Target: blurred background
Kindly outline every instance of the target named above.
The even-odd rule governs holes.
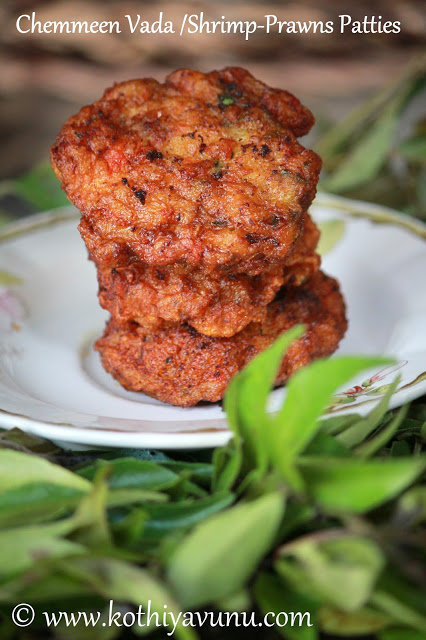
[[[50,146],[63,122],[83,105],[99,98],[104,89],[115,81],[146,75],[161,79],[175,67],[188,66],[204,70],[230,65],[242,65],[266,83],[292,91],[315,113],[317,123],[307,142],[322,154],[325,160],[324,187],[334,192],[378,201],[420,215],[426,215],[424,146],[425,124],[424,64],[426,7],[424,0],[373,0],[238,1],[201,2],[188,0],[148,1],[126,0],[53,0],[47,1],[3,0],[0,9],[0,145],[0,209],[4,216],[21,214],[62,203],[51,183],[46,163]],[[185,12],[196,13],[203,11],[206,19],[259,20],[267,13],[276,14],[279,20],[338,20],[339,14],[350,14],[354,20],[363,20],[364,16],[383,16],[384,20],[401,21],[402,29],[400,34],[266,34],[259,31],[246,40],[239,34],[179,35],[162,34],[130,35],[127,29],[120,34],[19,34],[15,25],[17,16],[36,11],[38,20],[124,20],[125,13],[142,14],[142,19],[153,22],[163,10],[165,19],[180,20]],[[347,180],[346,176],[357,172],[357,165],[345,169],[342,180],[339,164],[356,154],[361,172],[360,178]],[[365,153],[374,157],[369,175],[358,161]],[[53,192],[50,199],[37,192],[37,182]],[[389,117],[388,104],[394,104],[392,126],[384,127]],[[356,151],[361,141],[365,147]]]

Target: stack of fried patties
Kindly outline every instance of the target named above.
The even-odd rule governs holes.
[[[319,232],[307,212],[315,194],[321,162],[316,154],[300,145],[296,138],[307,133],[313,124],[312,114],[289,92],[269,88],[242,69],[229,68],[207,74],[185,69],[174,72],[161,84],[152,79],[123,82],[106,91],[101,100],[83,109],[64,125],[52,150],[52,164],[71,202],[80,209],[82,216],[79,229],[98,272],[100,304],[112,314],[103,336],[96,343],[103,365],[126,389],[145,393],[166,402],[182,406],[221,399],[232,376],[290,326],[304,322],[307,332],[287,352],[275,383],[280,384],[310,360],[332,353],[346,330],[345,307],[336,281],[319,271],[320,257],[315,253]]]

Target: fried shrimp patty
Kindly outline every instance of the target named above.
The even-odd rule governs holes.
[[[276,298],[268,307],[265,321],[251,323],[233,337],[227,338],[206,337],[187,325],[181,325],[172,329],[148,332],[136,323],[116,324],[113,320],[108,323],[104,336],[98,340],[95,347],[100,353],[104,368],[114,376],[125,389],[139,391],[168,403],[185,407],[191,406],[203,400],[213,402],[221,399],[231,378],[257,354],[265,349],[282,333],[298,323],[306,324],[306,333],[291,346],[284,358],[276,380],[277,385],[285,382],[291,374],[314,359],[331,354],[337,347],[346,330],[345,306],[336,280],[317,271],[305,284],[297,287],[289,286],[282,288]]]
[[[269,88],[241,68],[228,68],[206,74],[186,69],[173,72],[162,85],[153,79],[135,80],[116,84],[97,102],[82,109],[63,126],[51,151],[52,165],[70,200],[82,213],[80,232],[98,266],[113,269],[138,260],[151,267],[164,267],[175,263],[212,270],[217,267],[232,268],[233,272],[256,276],[267,266],[272,267],[290,255],[303,227],[303,215],[314,198],[321,162],[317,155],[299,144],[297,137],[308,132],[313,123],[312,113],[287,91]]]
[[[132,262],[125,267],[109,268],[98,268],[99,295],[100,304],[111,313],[116,322],[134,321],[147,329],[159,329],[185,322],[207,336],[230,337],[254,321],[263,321],[266,316],[267,306],[273,299],[280,287],[287,283],[299,285],[320,267],[320,258],[315,252],[319,237],[319,230],[307,214],[304,230],[285,264],[273,267],[255,276],[243,274],[234,274],[223,268],[217,268],[208,274],[201,268],[192,269],[179,263],[174,265],[161,268],[147,266],[139,261]]]
[[[241,68],[227,68],[207,74],[183,68],[170,74],[162,84],[151,78],[122,82],[107,90],[99,101],[83,108],[63,126],[51,151],[52,165],[69,199],[81,212],[79,230],[97,270],[100,303],[111,315],[103,336],[95,343],[104,367],[129,391],[138,391],[181,407],[221,400],[232,377],[287,329],[299,323],[306,324],[306,333],[286,352],[275,384],[283,384],[292,373],[315,358],[332,354],[346,330],[345,306],[336,281],[319,271],[320,259],[316,252],[319,231],[307,212],[315,194],[322,161],[314,152],[303,147],[297,138],[308,133],[314,121],[312,114],[289,92],[270,88]]]

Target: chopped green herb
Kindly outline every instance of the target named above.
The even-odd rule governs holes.
[[[219,95],[219,106],[229,106],[235,103],[235,99],[230,95],[226,93]]]

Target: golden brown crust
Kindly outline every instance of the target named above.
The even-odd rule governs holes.
[[[281,384],[296,370],[313,359],[334,352],[346,329],[345,306],[336,282],[318,271],[321,260],[315,251],[320,233],[306,212],[315,195],[321,161],[316,154],[300,145],[296,138],[310,131],[314,117],[290,92],[269,88],[241,68],[228,68],[206,74],[182,68],[169,75],[163,84],[151,79],[122,82],[107,90],[100,100],[84,108],[63,126],[51,151],[52,165],[68,196],[82,213],[79,229],[98,271],[100,304],[113,315],[97,345],[104,367],[127,389],[144,393],[179,406],[191,406],[202,400],[215,401],[221,399],[231,378],[255,356],[295,323],[305,323],[308,331],[285,355],[276,383]]]
[[[232,273],[222,268],[217,268],[207,274],[204,269],[190,267],[179,264],[163,267],[150,267],[136,260],[125,266],[112,268],[98,267],[99,299],[101,306],[111,313],[116,323],[134,321],[147,329],[158,330],[186,322],[204,335],[229,337],[241,330],[249,323],[255,321],[261,322],[265,318],[267,305],[272,301],[280,287],[287,283],[299,285],[320,267],[320,257],[314,252],[319,238],[319,230],[307,214],[304,230],[285,264],[268,269],[255,276]]]
[[[186,322],[205,335],[232,336],[253,320],[263,320],[267,307],[284,280],[282,267],[252,277],[241,274],[234,275],[217,269],[207,276],[202,269],[193,269],[189,271],[180,265],[168,267],[147,267],[138,262],[125,268],[109,269],[98,269],[99,294],[100,304],[111,313],[117,323],[135,321],[149,331],[178,325]]]
[[[245,99],[250,103],[258,104],[272,113],[280,124],[286,129],[290,129],[296,137],[304,136],[309,132],[314,123],[314,118],[310,110],[303,106],[297,98],[285,90],[271,88],[255,78],[245,69],[236,67],[229,67],[219,71],[214,71],[207,75],[186,69],[180,69],[170,74],[167,79],[168,83],[185,94],[197,97],[206,102],[216,102],[221,94],[226,93],[237,100],[242,97],[238,94],[243,90]]]
[[[94,260],[105,267],[117,268],[136,258],[154,267],[161,267],[178,262],[210,270],[221,265],[256,276],[268,264],[271,268],[290,254],[303,226],[303,215],[314,198],[321,162],[318,156],[300,145],[295,137],[308,131],[313,122],[312,114],[289,92],[268,88],[242,69],[228,68],[207,74],[188,70],[173,72],[163,85],[151,79],[123,82],[106,91],[102,99],[83,109],[63,126],[51,151],[52,164],[69,198],[82,212],[80,231]]]
[[[100,352],[103,365],[127,390],[140,391],[166,402],[183,407],[191,406],[203,400],[214,402],[221,399],[231,378],[249,362],[255,355],[265,349],[283,332],[298,323],[304,323],[307,328],[306,333],[290,347],[281,366],[276,383],[283,384],[291,374],[314,359],[333,353],[346,330],[345,306],[336,280],[318,272],[300,287],[287,287],[282,289],[275,300],[268,306],[265,320],[261,323],[253,322],[231,338],[213,338],[202,335],[187,325],[156,332],[147,332],[137,324],[116,325],[112,320],[108,323],[104,336],[97,341],[95,348]]]

